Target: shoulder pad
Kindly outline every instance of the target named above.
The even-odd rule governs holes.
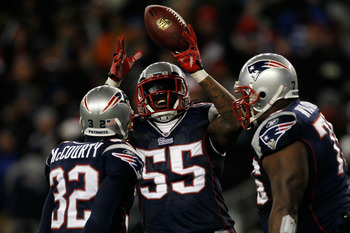
[[[259,157],[273,153],[285,147],[298,139],[299,135],[300,129],[295,113],[283,111],[278,113],[271,116],[267,119],[260,125],[255,133],[252,141],[252,145],[255,151]]]
[[[109,171],[119,171],[118,167],[131,167],[133,170],[138,181],[141,177],[141,176],[143,169],[144,163],[134,148],[128,143],[124,141],[119,141],[119,142],[111,145],[106,148],[103,153],[110,158],[112,158],[112,160],[110,160],[110,164],[111,168],[109,168]],[[113,166],[112,161],[115,161],[114,165]],[[118,162],[117,161],[122,161],[122,163]]]

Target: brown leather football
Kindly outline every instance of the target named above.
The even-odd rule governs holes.
[[[185,38],[181,35],[184,31],[189,32],[187,25],[183,18],[174,10],[168,7],[160,5],[150,5],[145,8],[144,19],[146,29],[148,34],[155,43],[164,48],[173,52],[181,52],[186,50],[189,48],[189,44]]]

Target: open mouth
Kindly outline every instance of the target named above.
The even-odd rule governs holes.
[[[167,103],[166,99],[160,99],[155,101],[155,107],[158,109],[162,109],[160,110],[165,109],[167,108]]]
[[[152,96],[153,104],[155,109],[158,110],[168,110],[168,109],[173,107],[175,103],[176,99],[176,96],[172,93],[157,93],[157,94]]]

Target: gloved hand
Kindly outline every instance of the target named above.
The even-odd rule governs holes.
[[[191,25],[189,23],[188,25],[189,31],[189,35],[187,32],[183,32],[183,36],[188,42],[190,46],[188,47],[190,48],[185,51],[180,53],[175,53],[171,51],[170,52],[174,58],[178,61],[181,67],[185,70],[190,73],[193,73],[199,70],[203,69],[202,62],[197,44],[197,39],[194,31]]]
[[[140,51],[136,52],[134,55],[128,58],[126,54],[124,40],[124,36],[117,38],[117,47],[115,52],[113,56],[113,60],[108,74],[108,78],[106,82],[106,84],[112,85],[118,87],[123,79],[124,79],[126,75],[131,69],[135,62],[141,58],[144,52]]]

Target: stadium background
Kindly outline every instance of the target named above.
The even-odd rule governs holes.
[[[47,190],[43,179],[45,159],[51,149],[61,141],[81,139],[78,121],[79,117],[78,106],[83,95],[91,88],[104,83],[116,44],[117,36],[125,35],[127,55],[131,55],[141,49],[145,55],[136,64],[121,87],[133,101],[133,106],[136,112],[134,94],[139,73],[149,64],[160,60],[176,62],[167,51],[156,46],[147,35],[143,23],[144,8],[150,4],[160,4],[172,7],[195,29],[205,69],[231,92],[240,70],[246,60],[259,52],[276,52],[288,58],[295,66],[299,79],[301,97],[317,104],[332,124],[343,148],[346,158],[350,157],[350,0],[215,0],[147,1],[131,0],[1,0],[0,5],[0,191],[0,233],[27,233],[36,232],[42,206]],[[238,141],[233,145],[228,154],[222,181],[225,196],[240,233],[260,232],[255,209],[255,195],[254,182],[250,177],[252,159],[249,144],[250,134],[243,132]],[[196,83],[190,77],[191,99],[207,100]],[[130,227],[130,232],[140,232],[138,211],[136,206],[132,211],[134,215]]]

